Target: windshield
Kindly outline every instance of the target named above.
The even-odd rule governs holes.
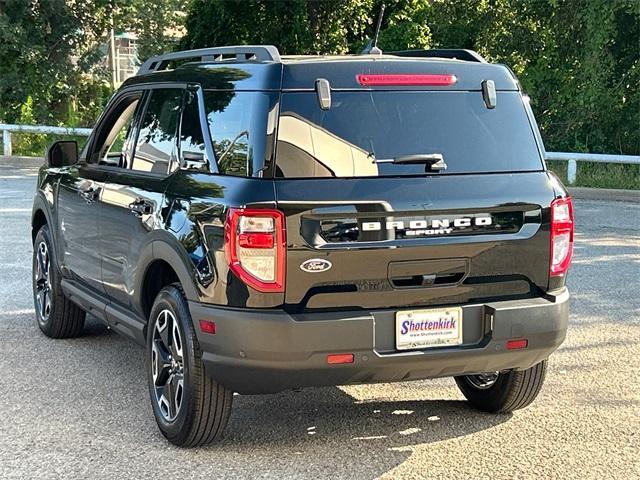
[[[498,92],[496,109],[486,109],[481,92],[403,91],[338,91],[333,93],[330,110],[321,110],[315,92],[291,92],[282,94],[276,156],[276,177],[343,177],[411,175],[465,173],[506,172],[543,170],[543,165],[523,103],[518,92]],[[439,153],[448,168],[435,172],[431,171],[428,162],[416,163],[393,163],[393,158],[402,162],[402,157],[419,155],[424,157]]]

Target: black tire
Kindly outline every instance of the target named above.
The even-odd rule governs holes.
[[[198,344],[186,299],[179,285],[172,285],[163,288],[156,298],[151,311],[147,331],[147,372],[150,396],[155,419],[162,434],[173,444],[183,447],[194,447],[208,444],[221,438],[228,421],[232,406],[233,392],[213,380],[205,373],[201,351]],[[177,333],[173,333],[174,324],[178,328]]]
[[[53,338],[69,338],[78,336],[82,332],[86,314],[80,307],[70,301],[64,294],[61,287],[61,275],[58,269],[56,254],[48,226],[44,224],[36,235],[33,248],[32,273],[32,282],[34,302],[37,323],[41,331],[47,336]]]
[[[479,376],[464,376],[454,377],[457,385],[470,404],[478,410],[495,413],[505,413],[524,408],[533,402],[541,390],[546,375],[547,359],[527,369],[518,371],[513,370],[499,374],[494,383],[482,389],[477,386],[479,382],[475,378]]]

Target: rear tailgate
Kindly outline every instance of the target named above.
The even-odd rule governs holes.
[[[549,206],[555,195],[547,173],[535,172],[407,177],[284,179],[275,181],[278,206],[286,215],[287,243],[287,268],[285,301],[289,310],[417,307],[429,305],[450,305],[540,296],[547,289],[549,274]],[[305,262],[315,259],[323,260],[308,267]]]

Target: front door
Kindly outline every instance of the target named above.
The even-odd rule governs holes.
[[[64,276],[97,293],[105,293],[101,285],[100,254],[99,250],[100,242],[98,223],[101,206],[101,198],[106,176],[105,172],[96,171],[84,164],[67,167],[65,174],[61,175],[58,191],[58,207],[57,216],[59,237],[58,248],[58,256]]]
[[[64,275],[96,293],[104,295],[105,291],[102,282],[101,253],[102,235],[100,223],[105,183],[110,169],[127,163],[133,131],[133,120],[140,98],[140,93],[124,95],[113,102],[96,127],[79,164],[68,168],[66,173],[61,176],[58,192],[58,226],[60,234],[60,247],[59,256]]]
[[[148,90],[145,94],[144,106],[139,117],[136,140],[133,144],[131,161],[120,168],[111,169],[105,182],[103,194],[102,228],[103,280],[106,292],[112,301],[124,309],[130,310],[134,305],[133,301],[135,281],[141,253],[148,242],[150,233],[162,227],[162,211],[165,206],[164,194],[172,172],[177,168],[177,136],[183,93],[182,88],[161,88]]]

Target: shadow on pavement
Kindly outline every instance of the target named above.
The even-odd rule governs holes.
[[[172,451],[172,460],[199,470],[227,472],[246,462],[251,465],[268,464],[272,475],[277,464],[284,477],[297,477],[299,472],[334,472],[334,478],[346,478],[350,472],[358,472],[358,478],[374,478],[397,467],[410,457],[414,446],[432,444],[489,429],[508,420],[512,416],[482,414],[471,409],[462,401],[406,401],[373,399],[358,400],[338,388],[305,389],[269,395],[235,396],[232,415],[223,442],[206,448],[187,450],[171,447],[157,430],[151,412],[146,384],[143,349],[109,331],[90,318],[82,337],[70,340],[50,340],[38,332],[30,314],[7,318],[8,333],[22,338],[22,346],[8,352],[15,362],[24,366],[14,372],[25,380],[37,365],[47,364],[64,365],[63,380],[59,375],[45,376],[35,383],[22,384],[7,401],[18,409],[13,413],[31,425],[45,423],[64,434],[66,450],[87,449],[82,439],[87,437],[101,446],[104,455],[118,455],[131,461],[139,449],[158,453]],[[31,430],[21,433],[45,443],[55,441],[57,434],[45,438]],[[428,395],[429,384],[410,388],[410,396]],[[40,353],[37,360],[24,349],[28,345]]]

